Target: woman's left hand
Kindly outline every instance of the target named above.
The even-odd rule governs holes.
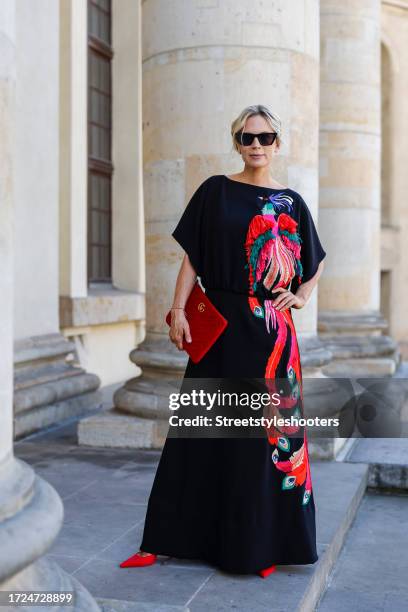
[[[305,299],[292,293],[292,292],[282,287],[277,287],[279,288],[273,289],[273,292],[280,292],[281,294],[274,300],[273,300],[272,304],[277,310],[282,311],[286,310],[291,307],[298,309],[302,309],[306,302]]]

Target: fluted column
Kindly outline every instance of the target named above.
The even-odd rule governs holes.
[[[379,311],[380,297],[380,150],[381,141],[380,90],[380,0],[321,0],[321,78],[320,115],[320,226],[323,240],[328,246],[326,269],[319,288],[319,331],[336,358],[325,371],[335,376],[372,375],[393,374],[397,359],[395,343],[381,332],[388,326]]]
[[[25,6],[13,0],[3,0],[0,4],[0,101],[0,132],[1,136],[0,161],[0,257],[1,264],[0,285],[0,344],[1,348],[0,373],[0,591],[25,590],[48,591],[72,591],[75,598],[73,609],[79,612],[96,612],[100,609],[87,590],[82,587],[78,581],[67,574],[56,564],[43,557],[52,544],[60,529],[63,517],[63,506],[58,494],[47,482],[37,476],[32,468],[14,457],[13,450],[13,325],[14,263],[13,240],[15,197],[15,185],[13,180],[15,155],[16,75],[16,33],[18,9]],[[56,612],[59,606],[49,606]]]

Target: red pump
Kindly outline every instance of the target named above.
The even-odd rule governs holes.
[[[121,568],[138,567],[144,567],[152,565],[157,562],[157,555],[153,554],[142,555],[138,552],[130,557],[126,560],[119,564]],[[265,578],[275,571],[277,566],[273,565],[268,568],[258,571],[257,573],[260,577]]]
[[[137,567],[143,567],[153,565],[157,559],[157,555],[154,554],[140,555],[140,551],[127,559],[120,564],[120,568]]]
[[[277,566],[275,565],[273,565],[268,568],[261,570],[258,572],[257,572],[260,577],[265,578],[275,571]]]

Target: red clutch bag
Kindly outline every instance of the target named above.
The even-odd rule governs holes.
[[[189,344],[183,337],[183,348],[188,354],[194,363],[198,363],[216,341],[229,323],[220,312],[215,307],[197,282],[196,283],[190,294],[185,306],[186,317],[189,324],[192,341]],[[166,316],[166,321],[169,326],[171,325],[171,309]]]

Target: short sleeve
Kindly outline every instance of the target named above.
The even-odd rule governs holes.
[[[301,241],[300,259],[301,267],[301,279],[297,279],[295,284],[297,289],[301,283],[306,282],[312,278],[316,274],[319,264],[324,258],[327,255],[320,241],[314,221],[310,211],[303,198],[299,195],[300,205],[300,211],[298,231]]]
[[[203,266],[205,239],[205,205],[207,193],[207,178],[196,190],[185,208],[181,217],[176,227],[171,234],[187,254],[192,265],[197,275],[201,277],[203,272]]]

